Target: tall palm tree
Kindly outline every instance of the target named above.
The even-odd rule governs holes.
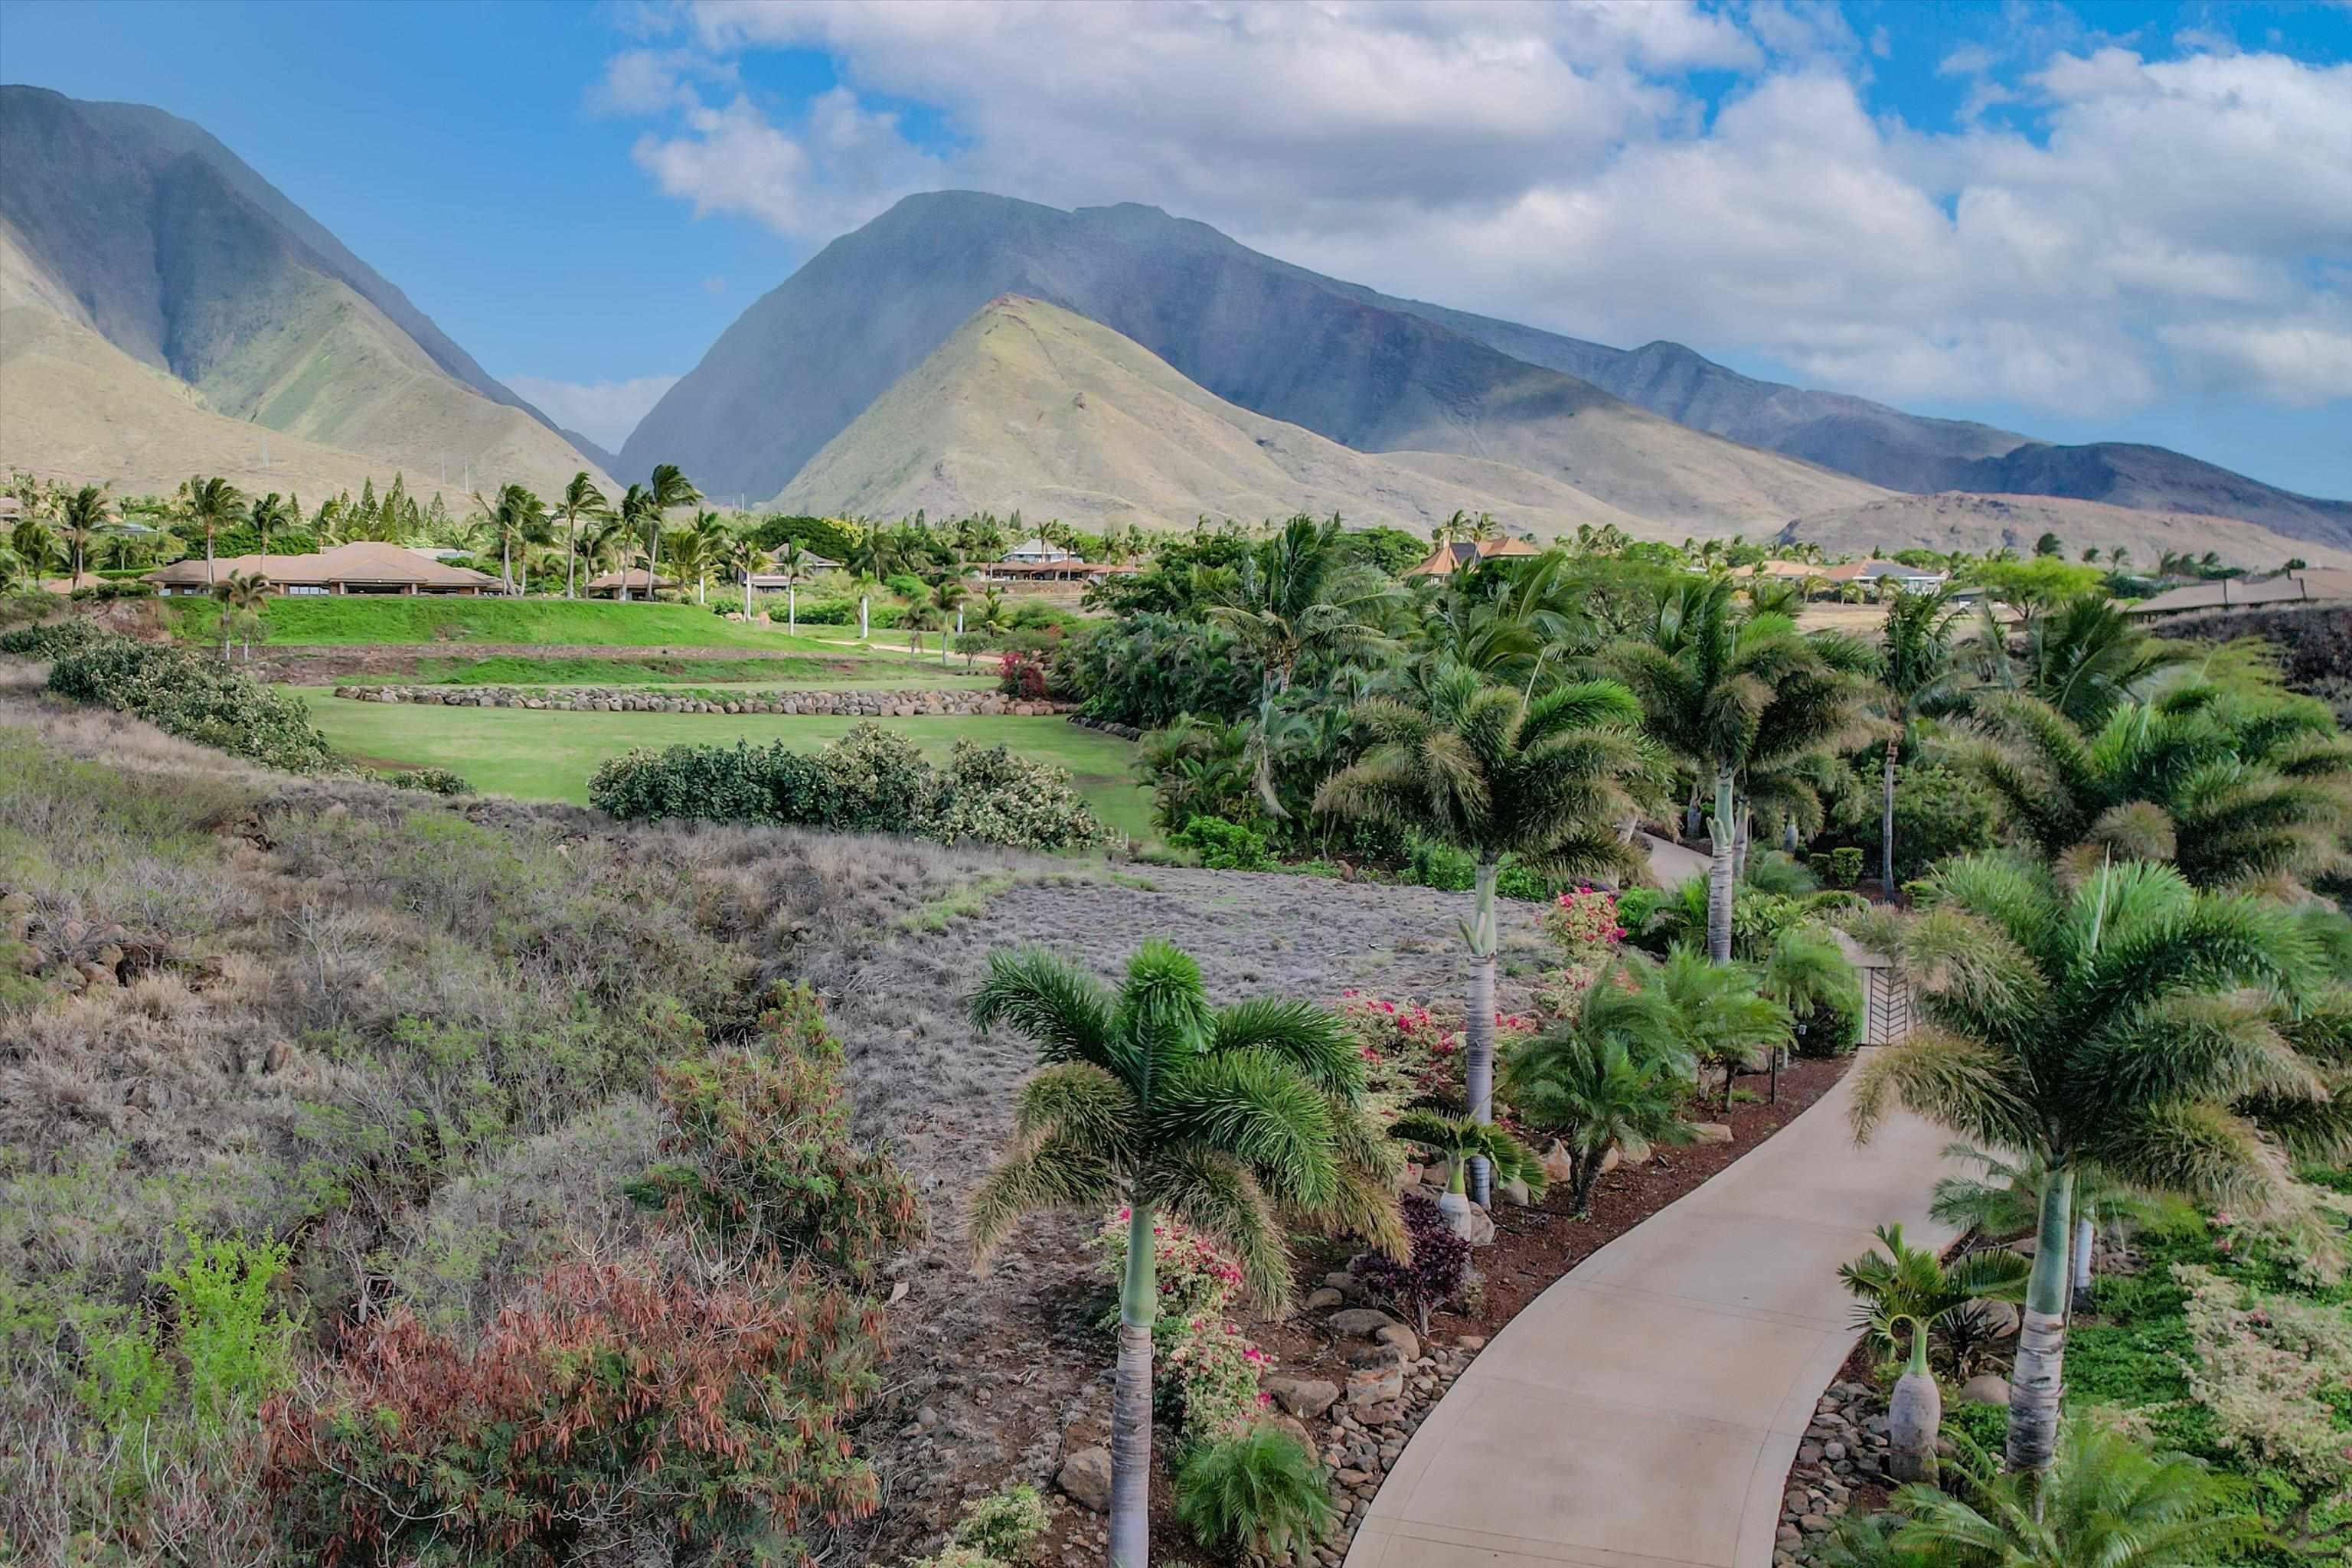
[[[1740,616],[1735,584],[1726,576],[1689,579],[1663,599],[1643,635],[1614,642],[1604,657],[1641,700],[1645,731],[1711,788],[1708,952],[1717,963],[1729,962],[1737,831],[1740,816],[1737,791],[1743,773],[1829,748],[1851,737],[1858,727],[1864,691],[1856,673],[1868,656],[1846,639],[1802,637],[1785,616]]]
[[[1529,700],[1517,688],[1487,685],[1472,670],[1449,663],[1429,678],[1423,706],[1379,698],[1356,710],[1357,721],[1374,743],[1359,761],[1323,782],[1313,809],[1343,818],[1384,821],[1470,852],[1475,861],[1475,919],[1462,927],[1471,962],[1465,1023],[1465,1094],[1473,1119],[1491,1121],[1496,949],[1495,889],[1503,857],[1564,872],[1625,868],[1633,863],[1618,827],[1632,813],[1645,765],[1633,729],[1641,713],[1630,691],[1610,680],[1566,684]],[[1491,1195],[1483,1162],[1475,1173],[1473,1197],[1484,1205]]]
[[[275,491],[251,500],[247,520],[258,536],[259,552],[265,562],[268,552],[269,535],[272,530],[293,526],[299,519],[299,510],[291,507]]]
[[[1978,636],[1966,650],[1986,684],[2044,702],[2080,726],[2096,726],[2125,704],[2152,689],[2166,674],[2195,660],[2200,651],[2194,643],[2158,637],[2110,603],[2103,592],[2092,591],[2048,606],[2024,605],[2032,611],[2014,648],[2007,628],[1995,620],[1991,598],[1983,601]]]
[[[773,561],[777,574],[783,578],[788,598],[788,634],[796,635],[796,588],[807,574],[810,553],[798,540],[787,540],[775,551]]]
[[[516,591],[513,570],[514,549],[546,529],[547,514],[543,502],[531,491],[517,482],[502,486],[494,500],[487,500],[478,491],[473,498],[484,515],[486,523],[499,540],[501,555],[501,593],[511,595]]]
[[[747,621],[753,615],[751,578],[769,564],[770,557],[749,531],[734,533],[726,548],[724,558],[728,567],[739,575],[743,587],[743,613]]]
[[[688,541],[697,566],[697,604],[706,604],[709,575],[713,566],[723,564],[727,548],[734,533],[720,513],[711,509],[698,510],[688,531]]]
[[[569,480],[552,512],[564,524],[566,554],[565,599],[576,598],[576,563],[580,524],[584,521],[596,521],[612,516],[611,504],[586,470],[580,470]]]
[[[79,586],[88,552],[103,535],[110,524],[110,501],[105,487],[86,484],[62,497],[59,505],[59,530],[70,549],[69,578],[73,585]]]
[[[193,530],[201,533],[205,542],[208,591],[217,588],[215,565],[215,542],[219,531],[233,523],[240,493],[222,477],[194,476],[181,487],[181,510],[184,521]]]
[[[968,596],[968,589],[961,578],[953,575],[942,575],[930,588],[930,606],[939,616],[941,633],[940,639],[940,661],[943,667],[948,663],[951,639],[947,629],[961,620],[962,605]]]
[[[677,464],[656,464],[642,494],[641,525],[649,542],[648,602],[656,601],[662,518],[668,510],[696,505],[703,499],[700,492],[688,480]]]
[[[1569,1184],[1576,1216],[1588,1218],[1598,1180],[1612,1152],[1638,1162],[1654,1146],[1687,1143],[1695,1134],[1680,1112],[1690,1074],[1662,992],[1638,984],[1613,966],[1595,977],[1572,1014],[1562,1016],[1512,1052],[1502,1071],[1505,1092],[1524,1121],[1558,1137],[1570,1161]]]
[[[885,531],[868,526],[858,536],[848,552],[844,565],[859,595],[859,639],[864,642],[870,637],[870,594],[892,572],[898,569],[900,561],[892,539]]]
[[[2262,1210],[2296,1206],[2290,1157],[2352,1145],[2320,1070],[2296,1052],[2252,987],[2302,990],[2313,963],[2312,942],[2286,910],[2257,900],[2197,892],[2171,868],[2146,862],[2104,867],[2067,891],[2046,867],[1993,854],[1946,860],[1932,872],[1924,912],[1864,920],[1855,934],[1897,961],[1924,1024],[1859,1067],[1851,1110],[1857,1139],[1864,1140],[1898,1103],[1978,1142],[2040,1159],[2046,1170],[2011,1405],[2007,1458],[2015,1470],[2048,1468],[2058,1420],[2074,1174],[2087,1163],[2135,1186]]]
[[[1036,1043],[1039,1068],[1018,1094],[1013,1142],[971,1198],[969,1230],[976,1256],[984,1259],[1024,1214],[1051,1207],[1100,1210],[1124,1202],[1129,1241],[1121,1294],[1112,1417],[1111,1562],[1118,1568],[1148,1568],[1152,1386],[1151,1327],[1155,1314],[1154,1222],[1162,1214],[1180,1219],[1233,1251],[1251,1295],[1270,1310],[1286,1304],[1292,1289],[1279,1207],[1317,1215],[1401,1248],[1384,1142],[1359,1110],[1363,1066],[1337,1019],[1312,1005],[1272,999],[1212,1008],[1194,962],[1176,948],[1153,941],[1132,955],[1116,994],[1083,971],[1038,950],[995,953],[970,1007],[976,1026],[1009,1024]]]
[[[1955,589],[1949,582],[1929,592],[1916,593],[1898,589],[1890,600],[1874,671],[1878,688],[1877,707],[1889,724],[1882,777],[1882,879],[1886,898],[1895,898],[1895,811],[1898,753],[1913,725],[1927,711],[1950,700],[1958,691],[1962,677],[1951,635],[1961,612],[1950,605]]]

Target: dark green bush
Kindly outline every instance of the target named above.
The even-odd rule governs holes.
[[[429,767],[421,769],[382,772],[376,775],[379,781],[393,787],[449,796],[468,793],[470,787],[461,776],[447,769]]]
[[[615,817],[625,820],[693,819],[773,824],[824,823],[831,816],[824,771],[815,756],[791,749],[780,741],[758,747],[740,740],[731,746],[675,746],[657,751],[641,747],[605,761],[590,779],[590,803]]]
[[[117,637],[104,637],[58,653],[50,671],[47,689],[61,697],[131,713],[173,735],[269,766],[301,773],[332,772],[341,765],[324,737],[311,725],[307,707],[298,699],[277,692],[208,658],[174,647],[145,644]]]
[[[1840,889],[1852,889],[1859,879],[1863,866],[1863,851],[1857,847],[1843,846],[1832,850],[1829,857],[1828,880],[1832,887]]]
[[[21,627],[0,635],[0,652],[41,659],[53,658],[67,649],[83,647],[115,636],[93,621],[78,618]]]
[[[1271,870],[1277,864],[1269,850],[1266,834],[1250,826],[1211,816],[1195,816],[1189,819],[1182,829],[1171,837],[1171,845],[1194,851],[1204,868],[1226,870]]]
[[[1296,1437],[1269,1425],[1261,1424],[1195,1448],[1181,1468],[1177,1480],[1177,1515],[1203,1542],[1213,1546],[1243,1545],[1269,1559],[1280,1559],[1296,1547],[1307,1547],[1326,1534],[1334,1516],[1323,1469]]]
[[[1895,800],[1895,873],[1898,880],[1915,878],[1937,860],[1993,847],[2001,819],[1996,798],[1969,774],[1941,764],[1914,763],[1898,772]],[[1877,789],[1865,792],[1867,807],[1853,820],[1851,830],[1874,869],[1880,864],[1882,826]]]

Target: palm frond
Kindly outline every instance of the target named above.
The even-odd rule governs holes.
[[[1217,1053],[1257,1048],[1277,1057],[1324,1089],[1351,1100],[1362,1091],[1366,1076],[1363,1060],[1345,1024],[1328,1009],[1301,999],[1259,998],[1220,1007],[1213,1016],[1210,1049]]]
[[[976,1266],[982,1265],[1016,1222],[1032,1212],[1062,1207],[1101,1209],[1118,1199],[1119,1182],[1117,1170],[1097,1152],[1052,1140],[1039,1144],[1017,1144],[975,1189],[967,1211],[967,1233]]]
[[[1136,1197],[1165,1211],[1230,1249],[1242,1271],[1245,1290],[1264,1311],[1279,1314],[1289,1310],[1292,1283],[1285,1239],[1270,1202],[1246,1169],[1229,1158],[1196,1148],[1173,1150],[1149,1166],[1139,1178]]]

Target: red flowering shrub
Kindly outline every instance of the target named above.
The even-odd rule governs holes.
[[[1047,671],[1040,654],[1024,649],[1007,649],[1002,656],[999,673],[1000,689],[1004,695],[1024,700],[1044,700],[1050,695]]]
[[[1414,1102],[1442,1102],[1460,1106],[1463,1097],[1461,1058],[1464,1037],[1460,1030],[1445,1028],[1427,1008],[1416,1004],[1392,1002],[1350,991],[1342,994],[1339,1013],[1355,1035],[1367,1068],[1367,1100],[1375,1117],[1383,1121]],[[1533,1033],[1538,1022],[1531,1016],[1496,1012],[1497,1053],[1507,1050],[1515,1037]]]
[[[660,1096],[671,1122],[660,1148],[673,1159],[653,1168],[630,1190],[642,1200],[665,1203],[676,1217],[698,1221],[722,1238],[771,1247],[788,1256],[803,1252],[863,1281],[892,1252],[921,1235],[920,1211],[911,1185],[885,1151],[856,1145],[841,1079],[841,1047],[825,1025],[815,994],[805,984],[778,990],[777,1004],[761,1020],[768,1048],[674,1059],[656,1069]]]
[[[1152,1332],[1159,1374],[1155,1401],[1192,1440],[1208,1441],[1248,1425],[1271,1403],[1259,1385],[1269,1360],[1225,1315],[1243,1281],[1240,1267],[1216,1243],[1164,1214],[1154,1219],[1153,1259],[1158,1298]],[[1123,1279],[1127,1261],[1129,1211],[1122,1208],[1105,1223],[1097,1238],[1104,1249],[1104,1271],[1114,1283]]]
[[[1560,893],[1538,918],[1543,930],[1559,945],[1571,963],[1587,964],[1601,961],[1628,933],[1620,919],[1615,893],[1580,883],[1576,889]]]
[[[871,1514],[879,1494],[871,1468],[854,1455],[843,1422],[873,1383],[867,1357],[882,1333],[879,1309],[814,1283],[805,1269],[782,1277],[755,1271],[742,1285],[705,1286],[635,1266],[566,1265],[548,1274],[530,1305],[508,1308],[469,1352],[401,1310],[351,1331],[341,1361],[308,1388],[272,1398],[262,1411],[269,1448],[265,1475],[289,1541],[320,1562],[562,1564],[604,1532],[652,1525],[706,1552],[710,1564],[751,1564],[781,1545],[791,1562],[812,1562],[797,1532]]]

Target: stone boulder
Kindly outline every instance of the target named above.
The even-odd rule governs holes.
[[[1318,1379],[1303,1379],[1278,1375],[1264,1380],[1264,1389],[1289,1415],[1311,1420],[1321,1415],[1339,1398],[1341,1391],[1334,1383]]]
[[[1371,1337],[1383,1329],[1395,1326],[1396,1321],[1387,1312],[1369,1308],[1355,1308],[1334,1312],[1328,1321],[1335,1333],[1354,1337]]]
[[[1709,1122],[1693,1124],[1694,1142],[1700,1143],[1731,1143],[1734,1140],[1734,1131],[1727,1124]]]
[[[1111,1502],[1112,1464],[1108,1448],[1093,1446],[1072,1454],[1066,1459],[1056,1478],[1057,1487],[1082,1506],[1097,1513],[1108,1513]]]
[[[2011,1386],[2007,1381],[1997,1374],[1987,1373],[1970,1378],[1960,1389],[1960,1397],[1965,1403],[2008,1406],[2011,1397]]]

